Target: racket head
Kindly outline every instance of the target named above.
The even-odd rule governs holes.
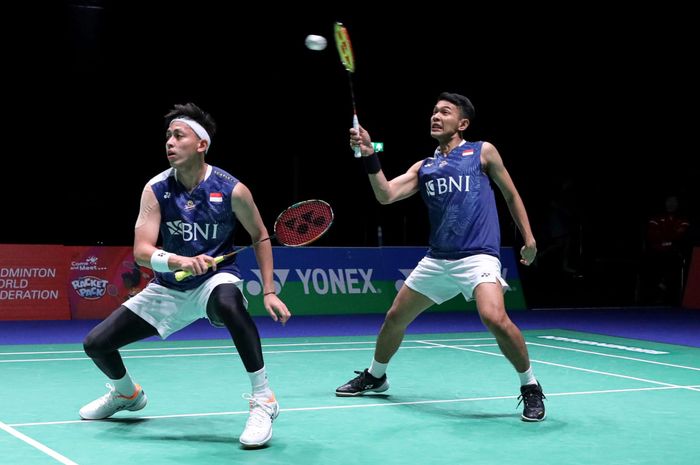
[[[313,199],[296,203],[289,207],[278,216],[274,225],[274,234],[278,242],[286,246],[296,247],[306,245],[317,240],[328,231],[334,220],[334,214],[332,208],[327,202],[317,199]]]
[[[355,62],[352,47],[347,29],[340,22],[336,22],[334,26],[334,36],[337,49],[342,63],[346,70],[351,73],[354,73],[355,69]]]

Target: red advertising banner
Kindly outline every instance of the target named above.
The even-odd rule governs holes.
[[[73,319],[103,319],[130,297],[144,288],[153,277],[152,270],[137,265],[134,260],[132,247],[121,246],[117,247],[101,246],[77,246],[68,248],[70,256],[69,274],[67,278],[70,307]]]
[[[685,287],[684,298],[683,297],[682,307],[692,309],[700,309],[700,247],[695,247],[693,251],[688,276]]]
[[[61,245],[34,245],[0,244],[0,320],[70,320],[70,312],[66,289],[66,283],[68,272],[68,249]]]

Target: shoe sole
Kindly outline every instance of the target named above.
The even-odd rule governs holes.
[[[383,385],[375,389],[368,389],[363,391],[359,391],[355,393],[343,392],[336,391],[336,396],[341,397],[352,397],[361,396],[365,394],[370,392],[379,393],[384,392],[389,389],[389,384],[387,380]]]
[[[245,449],[253,449],[262,447],[270,441],[272,437],[272,430],[271,428],[269,436],[262,441],[257,443],[249,443],[243,442],[239,437],[239,441]],[[274,413],[271,417],[273,421],[279,416],[280,410],[278,405]]]
[[[140,401],[131,406],[119,409],[110,415],[106,416],[98,417],[91,417],[82,415],[79,411],[79,416],[84,420],[101,420],[109,418],[120,411],[128,410],[129,411],[137,411],[143,409],[147,404],[147,397],[144,391],[142,398],[141,397]]]
[[[272,436],[272,431],[269,436],[265,439],[262,441],[258,443],[246,443],[242,441],[239,440],[243,447],[247,449],[252,449],[259,448],[264,446],[271,440]]]
[[[522,421],[529,422],[540,422],[545,420],[546,418],[546,413],[545,411],[545,415],[540,419],[526,417],[523,415],[521,415],[521,417]]]

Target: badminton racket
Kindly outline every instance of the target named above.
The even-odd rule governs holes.
[[[336,22],[334,28],[334,35],[335,41],[339,54],[341,62],[347,71],[353,110],[353,128],[357,130],[359,135],[359,122],[357,114],[352,75],[355,70],[355,63],[353,50],[347,29],[340,22]],[[361,158],[360,146],[354,147],[354,154],[355,158]]]
[[[275,222],[272,235],[229,253],[214,258],[217,264],[265,241],[276,238],[277,242],[285,246],[296,247],[307,245],[319,239],[330,227],[334,219],[334,214],[330,205],[322,200],[315,199],[295,203],[279,214]],[[175,271],[175,280],[180,281],[191,276],[191,272],[183,270]]]

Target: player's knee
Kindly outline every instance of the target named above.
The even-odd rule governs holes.
[[[102,338],[92,332],[90,332],[85,338],[83,342],[83,347],[85,352],[88,356],[92,358],[99,357],[113,350],[113,348]]]
[[[235,306],[240,307],[244,307],[243,302],[243,295],[237,285],[230,283],[225,283],[215,287],[209,298],[208,306],[218,308]]]
[[[390,329],[404,329],[410,324],[411,320],[405,318],[402,314],[396,307],[392,307],[386,314],[385,319],[384,326]]]
[[[217,286],[211,293],[207,307],[207,313],[210,320],[215,321],[219,321],[227,326],[240,324],[241,320],[247,320],[249,317],[244,301],[243,295],[239,288],[234,284],[227,283]]]
[[[488,312],[481,315],[481,319],[483,323],[492,333],[505,331],[510,321],[505,312]]]

